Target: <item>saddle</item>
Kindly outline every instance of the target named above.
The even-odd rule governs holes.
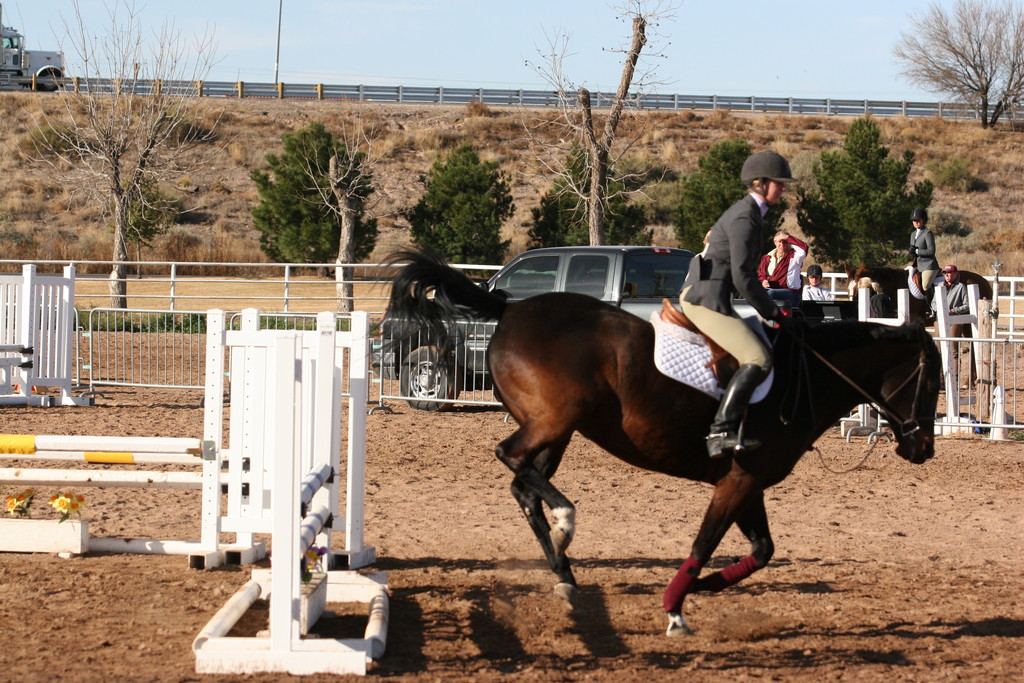
[[[912,264],[906,268],[908,273],[907,282],[907,287],[912,297],[921,300],[925,299],[922,286],[922,277],[920,272]]]
[[[738,367],[736,359],[713,340],[705,335],[680,309],[675,306],[671,300],[664,298],[660,315],[663,321],[677,325],[702,338],[706,341],[711,357],[705,366],[711,370],[720,386],[725,387]]]

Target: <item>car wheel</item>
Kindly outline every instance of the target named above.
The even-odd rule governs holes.
[[[407,397],[408,404],[415,409],[429,411],[443,410],[451,407],[451,401],[457,397],[454,368],[451,361],[443,361],[435,347],[421,347],[412,351],[402,362],[399,379],[402,396]]]

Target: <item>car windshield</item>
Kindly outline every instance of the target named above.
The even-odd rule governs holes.
[[[559,261],[559,257],[552,255],[525,257],[512,266],[495,281],[493,289],[504,290],[510,298],[519,299],[554,291]]]

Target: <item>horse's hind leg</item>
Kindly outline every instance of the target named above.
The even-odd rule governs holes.
[[[556,471],[568,442],[567,438],[543,447],[524,457],[521,451],[523,438],[521,430],[497,446],[496,456],[516,474],[511,489],[540,545],[552,570],[560,579],[554,591],[572,604],[576,591],[576,582],[565,552],[575,532],[575,506],[548,480]],[[547,504],[555,521],[555,528],[551,527],[544,513],[543,503]]]

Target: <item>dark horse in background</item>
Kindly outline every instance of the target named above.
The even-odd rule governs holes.
[[[881,284],[890,299],[895,310],[897,305],[896,294],[897,289],[908,289],[907,278],[907,270],[889,267],[874,267],[861,264],[858,268],[846,267],[851,298],[855,300],[857,282],[863,277],[867,277]],[[977,284],[979,288],[979,298],[993,301],[993,289],[991,284],[984,276],[971,271],[959,270],[959,279],[966,285]],[[924,320],[930,317],[931,312],[928,310],[926,301],[910,296],[910,320]],[[917,285],[921,286],[919,273]],[[959,333],[952,336],[961,336]],[[938,281],[942,279],[940,274]]]
[[[575,507],[551,482],[573,433],[578,432],[613,455],[640,468],[712,484],[715,489],[690,553],[664,594],[670,636],[690,633],[682,613],[685,596],[694,591],[720,591],[767,565],[774,552],[764,501],[764,490],[785,478],[818,437],[861,402],[875,402],[895,429],[898,454],[916,464],[934,456],[934,418],[940,380],[938,351],[920,325],[898,327],[845,321],[813,326],[795,324],[776,340],[776,383],[764,400],[750,408],[745,427],[763,441],[762,449],[731,459],[709,459],[704,441],[718,401],[659,373],[653,362],[654,332],[650,323],[596,299],[573,293],[542,294],[513,304],[483,289],[439,259],[419,253],[401,253],[395,260],[408,262],[394,278],[388,319],[405,322],[408,334],[426,328],[439,348],[445,348],[451,316],[467,313],[499,321],[489,347],[488,362],[496,393],[520,428],[496,447],[496,455],[514,474],[511,488],[559,581],[554,591],[572,603],[577,587],[566,551],[575,533]],[[751,541],[751,555],[704,577],[699,575],[732,523]]]

